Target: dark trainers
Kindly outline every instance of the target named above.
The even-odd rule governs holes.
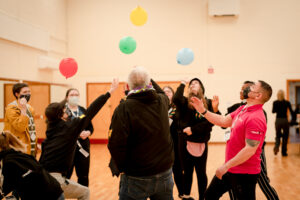
[[[11,200],[16,200],[18,199],[14,196],[12,195],[7,197],[4,199]]]
[[[289,155],[286,153],[282,153],[282,157],[283,155],[285,157]]]
[[[279,147],[277,147],[275,146],[273,150],[275,155],[277,155],[279,151]]]

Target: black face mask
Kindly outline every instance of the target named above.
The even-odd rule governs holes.
[[[243,91],[243,95],[244,99],[248,99],[250,97],[248,95],[251,91],[250,86],[246,87]]]
[[[18,98],[22,99],[20,98],[24,98],[28,101],[26,102],[29,102],[31,95],[29,94],[25,94],[27,95],[19,95],[21,96]]]

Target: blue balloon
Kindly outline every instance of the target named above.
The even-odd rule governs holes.
[[[179,50],[177,54],[177,63],[183,65],[188,65],[193,62],[194,58],[194,54],[192,50],[189,48],[183,48]]]

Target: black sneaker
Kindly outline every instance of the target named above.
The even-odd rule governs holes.
[[[16,200],[18,199],[14,196],[12,195],[5,198],[7,200]]]
[[[277,155],[279,151],[279,147],[277,147],[275,146],[273,150],[275,155]]]

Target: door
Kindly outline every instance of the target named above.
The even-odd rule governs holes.
[[[92,121],[94,129],[94,133],[91,137],[92,141],[94,139],[103,139],[107,140],[108,138],[108,132],[111,120],[114,110],[119,104],[120,100],[125,96],[124,89],[124,83],[119,83],[119,86],[103,107],[101,109],[97,115],[96,115]],[[110,88],[111,83],[87,83],[87,106],[88,106],[99,96],[106,93]]]
[[[111,121],[112,116],[115,109],[119,104],[121,99],[125,96],[125,84],[126,83],[122,82],[117,89],[109,99],[107,103],[103,106],[99,113],[96,115],[92,121],[94,128],[94,132],[92,136],[91,137],[91,141],[94,142],[93,140],[100,139],[105,141],[106,142],[108,138],[108,132]],[[87,83],[87,105],[89,106],[92,102],[94,100],[100,95],[106,93],[110,88],[111,83]],[[167,85],[170,86],[176,91],[177,87],[179,86],[180,82],[158,82],[159,86],[162,88]]]

